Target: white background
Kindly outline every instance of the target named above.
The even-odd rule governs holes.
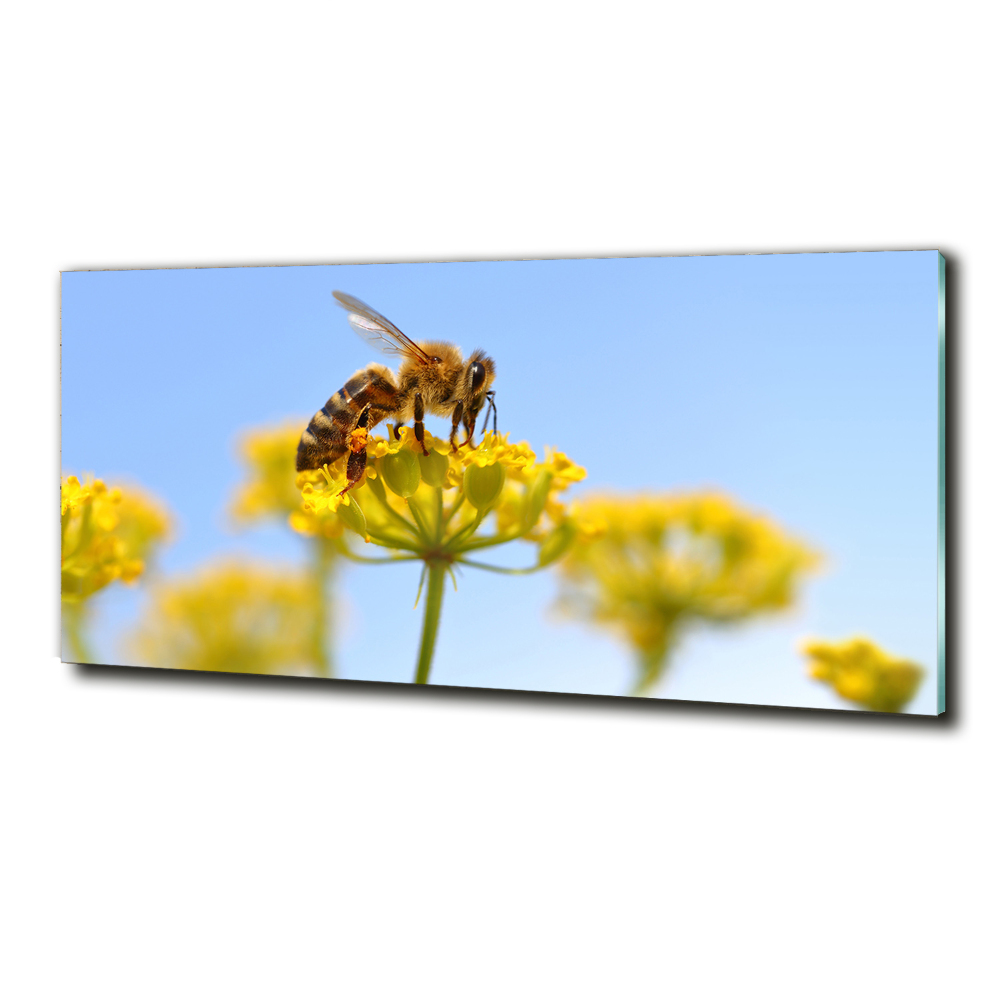
[[[996,62],[986,5],[905,3],[636,5],[538,4],[227,4],[25,3],[8,13],[0,57],[4,100],[3,332],[3,682],[0,758],[4,810],[0,992],[12,997],[765,997],[988,996],[996,986],[997,820],[996,492],[997,254]],[[58,274],[60,268],[939,247],[949,256],[955,309],[955,467],[952,705],[942,720],[361,688],[280,680],[86,672],[57,662]],[[122,420],[170,419],[151,406]]]

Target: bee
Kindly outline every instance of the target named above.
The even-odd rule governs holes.
[[[468,434],[463,445],[472,443],[477,418],[485,403],[484,431],[492,409],[494,433],[496,429],[495,393],[490,389],[495,376],[495,362],[481,350],[475,350],[466,361],[460,349],[451,343],[436,341],[414,342],[385,317],[353,296],[335,290],[333,299],[348,312],[348,323],[362,337],[388,354],[401,357],[398,373],[374,361],[353,374],[313,417],[299,441],[296,462],[297,471],[317,469],[349,453],[345,493],[364,477],[367,460],[367,434],[384,420],[394,421],[393,432],[398,440],[401,426],[412,418],[415,436],[426,454],[423,419],[426,413],[451,418],[450,442],[454,451],[458,448],[455,439],[461,424]]]

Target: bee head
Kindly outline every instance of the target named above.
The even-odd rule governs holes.
[[[495,363],[481,350],[476,350],[470,357],[463,374],[462,395],[466,403],[466,408],[478,411],[482,406],[485,395],[489,390],[495,376]]]
[[[495,362],[481,350],[475,350],[470,358],[463,374],[463,395],[465,406],[463,420],[470,433],[487,397],[492,402],[493,393],[489,391],[495,376]]]

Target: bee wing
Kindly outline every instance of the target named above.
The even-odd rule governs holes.
[[[389,320],[360,300],[348,294],[334,290],[333,295],[338,304],[349,313],[348,322],[359,335],[387,354],[408,356],[424,364],[431,363],[428,355]]]

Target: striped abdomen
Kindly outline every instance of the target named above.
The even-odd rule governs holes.
[[[382,365],[373,363],[355,373],[327,402],[313,417],[299,442],[296,463],[297,471],[317,469],[326,463],[332,463],[348,452],[348,437],[357,426],[359,418],[365,406],[369,407],[367,426],[370,430],[388,416],[394,415],[398,407],[399,394],[392,371]]]

